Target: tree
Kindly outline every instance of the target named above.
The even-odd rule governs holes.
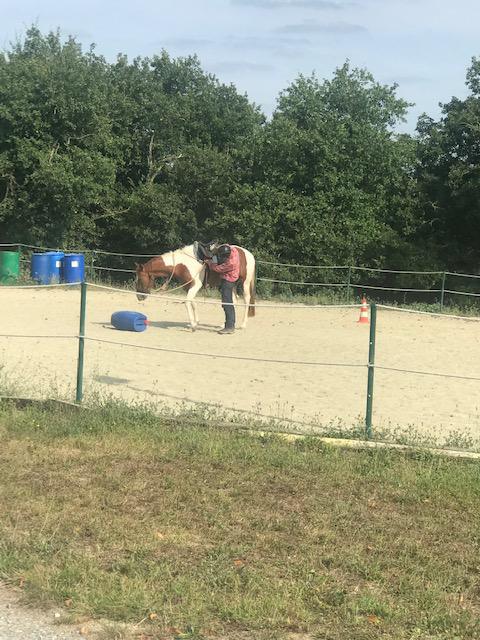
[[[108,94],[105,78],[106,62],[91,51],[84,55],[80,47],[72,38],[62,43],[58,32],[44,36],[33,26],[28,32],[24,43],[17,43],[9,54],[3,55],[0,62],[0,183],[3,188],[3,200],[0,206],[0,228],[3,233],[20,239],[57,244],[90,244],[96,240],[96,219],[102,216],[115,180],[115,146],[108,117]]]
[[[405,115],[408,104],[396,96],[396,88],[378,84],[366,70],[351,69],[348,63],[337,69],[330,81],[301,76],[279,95],[277,108],[270,122],[246,96],[203,71],[196,56],[172,59],[165,50],[150,58],[129,59],[121,53],[111,65],[91,48],[85,53],[72,37],[63,41],[58,32],[43,35],[33,26],[24,38],[0,57],[0,232],[4,238],[45,245],[98,247],[121,252],[154,253],[199,238],[214,237],[243,244],[262,256],[319,264],[349,263],[395,266],[414,261],[421,253],[413,243],[423,219],[416,204],[415,143],[410,136],[394,134],[393,128]],[[422,179],[435,174],[426,161],[442,148],[440,129],[432,124],[422,143]],[[448,178],[461,186],[463,173],[452,173]],[[470,79],[473,88],[479,79],[473,70]],[[474,196],[463,189],[464,204]],[[423,195],[430,189],[426,180]]]
[[[55,245],[72,244],[126,250],[131,239],[155,239],[158,246],[190,241],[193,229],[201,229],[206,220],[221,215],[231,191],[235,168],[231,160],[237,149],[263,123],[264,115],[231,85],[225,85],[203,71],[196,57],[172,59],[165,51],[152,58],[137,58],[131,63],[121,54],[113,65],[95,54],[93,46],[86,54],[72,37],[63,42],[58,32],[44,36],[33,26],[25,37],[0,58],[0,229],[3,236],[25,241]],[[165,208],[154,213],[153,206]]]
[[[434,246],[441,261],[446,268],[471,271],[479,269],[480,231],[480,59],[473,58],[467,73],[466,83],[470,93],[464,101],[455,97],[442,107],[442,118],[437,122],[425,115],[420,118],[417,127],[419,135],[417,176],[420,192],[420,201],[425,213],[425,225],[422,230],[422,238]]]
[[[298,228],[297,259],[308,259],[323,263],[339,262],[348,263],[371,261],[380,265],[388,264],[389,255],[416,226],[412,204],[413,182],[414,145],[408,136],[395,136],[391,127],[404,117],[408,104],[395,96],[396,87],[380,86],[367,71],[349,68],[348,62],[336,71],[331,81],[319,82],[315,76],[308,77],[301,76],[281,95],[271,123],[267,125],[261,166],[265,182],[300,198],[294,214]],[[285,216],[284,223],[289,226],[291,216]]]

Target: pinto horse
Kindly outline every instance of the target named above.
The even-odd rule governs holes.
[[[186,306],[191,330],[195,331],[199,323],[197,305],[193,300],[203,286],[219,284],[218,274],[210,271],[203,261],[197,258],[197,252],[193,244],[160,255],[151,259],[143,265],[136,264],[136,288],[138,300],[144,300],[154,287],[156,278],[167,278],[165,288],[172,279],[178,280],[187,292]],[[240,274],[239,279],[243,289],[244,309],[244,317],[240,328],[246,328],[247,318],[255,315],[255,257],[247,250],[237,246],[240,259]]]

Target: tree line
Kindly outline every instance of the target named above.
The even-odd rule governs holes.
[[[214,238],[244,245],[264,258],[320,265],[349,264],[384,268],[477,270],[480,235],[480,61],[474,57],[466,75],[469,97],[444,104],[439,121],[421,115],[414,135],[396,134],[396,127],[405,117],[410,105],[397,94],[398,87],[380,85],[368,71],[342,64],[328,81],[301,75],[279,95],[275,111],[269,119],[244,95],[203,70],[197,57],[173,58],[165,51],[150,58],[128,59],[122,54],[111,64],[92,47],[86,52],[73,38],[63,39],[58,32],[43,34],[35,26],[0,56],[0,241],[102,249],[132,253],[156,253],[198,239]]]

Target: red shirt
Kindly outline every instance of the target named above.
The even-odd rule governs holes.
[[[235,282],[238,280],[240,273],[240,261],[238,249],[231,245],[231,253],[229,257],[225,262],[218,264],[210,260],[208,262],[208,266],[211,270],[221,274],[222,279],[224,279],[229,282]]]

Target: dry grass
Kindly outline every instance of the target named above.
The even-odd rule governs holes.
[[[63,410],[18,409],[4,403],[0,409],[0,578],[23,587],[25,598],[34,603],[65,604],[68,614],[139,623],[145,637],[206,637],[250,633],[256,638],[281,638],[292,632],[326,640],[393,638],[406,639],[480,638],[479,545],[480,463],[436,458],[424,453],[404,455],[388,451],[358,452],[329,449],[310,438],[290,445],[275,437],[258,439],[222,428],[169,426],[147,412],[119,407],[73,413]]]

